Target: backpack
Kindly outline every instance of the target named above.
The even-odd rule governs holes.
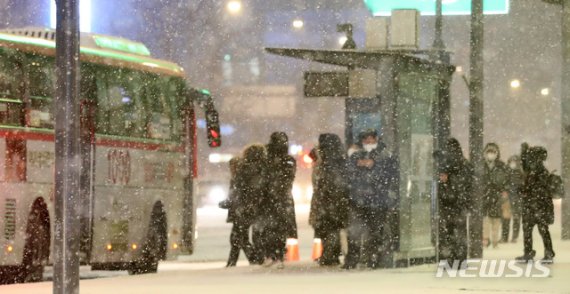
[[[553,199],[559,199],[564,198],[565,193],[565,189],[563,180],[562,180],[561,176],[556,174],[556,171],[552,171],[549,175],[549,190],[550,194]]]

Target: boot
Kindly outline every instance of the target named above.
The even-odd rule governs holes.
[[[537,251],[533,250],[529,252],[525,252],[525,254],[521,256],[517,257],[516,256],[516,261],[522,262],[526,262],[533,261],[534,258],[536,254],[536,252]]]
[[[555,255],[554,251],[550,250],[546,250],[544,257],[541,261],[541,263],[550,264],[554,263],[553,262],[553,258],[555,257]]]

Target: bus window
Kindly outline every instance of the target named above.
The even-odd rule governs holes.
[[[28,126],[42,128],[53,128],[54,124],[52,108],[52,102],[54,95],[54,78],[53,59],[51,63],[48,59],[30,58],[27,69],[28,69],[29,81],[30,107],[28,121]]]
[[[0,124],[3,125],[22,126],[23,122],[23,103],[21,99],[21,91],[23,83],[23,77],[21,64],[15,61],[11,58],[5,55],[6,52],[3,49],[0,53]]]
[[[143,97],[145,103],[144,107],[148,115],[147,126],[147,137],[155,139],[162,139],[167,140],[171,139],[171,111],[168,99],[170,95],[167,86],[166,81],[155,76],[149,76],[145,81],[143,88]]]
[[[137,91],[135,90],[138,83],[138,79],[134,73],[126,71],[119,73],[119,71],[114,71],[106,75],[108,79],[104,82],[98,81],[98,88],[97,131],[105,134],[130,137],[144,137],[146,128],[144,110],[140,104],[140,99]]]

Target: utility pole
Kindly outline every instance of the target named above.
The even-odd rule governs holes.
[[[562,175],[565,185],[566,195],[570,190],[570,0],[563,0],[562,29],[562,46],[563,62],[562,66],[561,117],[561,127]],[[561,235],[563,240],[570,240],[570,205],[569,200],[566,196],[562,201],[562,233]]]
[[[562,52],[562,67],[561,90],[561,144],[562,166],[562,176],[565,186],[566,195],[570,190],[570,0],[542,0],[547,3],[562,5],[562,30],[561,34]],[[561,236],[563,240],[570,240],[570,204],[568,198],[565,197],[562,201],[562,229]]]
[[[470,247],[469,258],[481,258],[483,253],[482,246],[482,231],[483,223],[481,179],[484,171],[483,152],[483,132],[484,128],[483,121],[483,83],[484,77],[483,56],[484,36],[483,13],[483,0],[472,0],[471,24],[470,47],[471,45],[470,64],[470,77],[469,90],[470,94],[469,119],[469,143],[470,159],[475,168],[475,179],[473,195],[473,209],[470,222]]]
[[[80,233],[80,170],[81,166],[80,157],[80,127],[79,104],[79,0],[56,0],[57,13],[56,34],[56,74],[57,78],[55,104],[55,196],[54,263],[53,294],[74,294],[79,293],[79,255]]]

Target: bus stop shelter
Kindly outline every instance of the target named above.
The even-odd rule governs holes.
[[[331,88],[337,88],[338,95],[326,94],[330,96],[344,96],[346,100],[345,123],[345,135],[347,147],[356,142],[358,134],[361,130],[372,128],[379,130],[382,140],[398,159],[400,177],[398,203],[389,217],[391,230],[392,249],[388,257],[390,263],[403,265],[435,259],[437,238],[436,163],[433,155],[446,141],[450,132],[450,121],[449,86],[456,67],[429,59],[430,51],[386,50],[323,50],[276,48],[266,48],[267,53],[343,67],[347,70],[338,72],[332,81],[320,81],[318,75],[310,81],[305,73],[305,94],[314,90],[309,88],[324,86],[329,93]],[[327,79],[327,75],[323,75],[323,79]]]

